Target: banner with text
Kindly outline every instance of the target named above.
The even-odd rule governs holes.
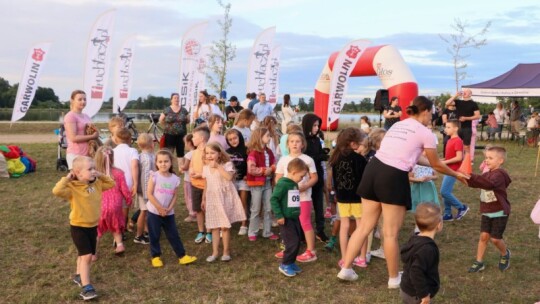
[[[134,50],[133,46],[135,41],[135,37],[131,37],[126,39],[123,44],[116,59],[115,68],[115,77],[113,99],[113,113],[117,113],[125,108],[128,102],[131,91],[132,79],[132,73],[131,75]]]
[[[250,54],[247,77],[247,85],[246,92],[253,92],[257,93],[263,92],[268,96],[270,87],[267,82],[267,73],[270,69],[271,52],[273,48],[273,43],[276,27],[270,27],[259,34],[254,43]]]
[[[30,51],[27,58],[21,81],[19,84],[11,119],[12,123],[24,117],[29,109],[38,87],[39,77],[43,67],[45,60],[48,56],[48,52],[51,45],[50,41],[49,42],[40,43],[33,46]]]
[[[369,46],[371,42],[367,40],[356,40],[349,43],[341,50],[336,59],[333,66],[330,87],[330,91],[328,105],[328,120],[327,125],[331,124],[338,119],[342,108],[345,102],[345,95],[347,91],[347,80],[361,55],[365,49]]]
[[[189,111],[191,111],[191,106],[195,103],[197,99],[195,95],[197,91],[195,85],[195,80],[199,63],[199,58],[203,49],[202,46],[208,24],[207,20],[206,22],[200,23],[193,26],[187,30],[183,37],[180,56],[180,84],[179,91],[180,105],[184,107]]]
[[[111,38],[114,22],[115,10],[109,10],[101,15],[96,21],[91,30],[87,46],[87,50],[85,63],[84,82],[84,90],[87,95],[87,105],[82,112],[92,117],[98,112],[102,105],[109,75],[110,53]]]
[[[267,95],[267,99],[270,104],[274,107],[276,106],[278,100],[279,88],[279,76],[280,64],[279,66],[281,48],[280,46],[276,46],[272,49],[269,64],[269,69],[266,74],[266,83],[268,87]]]

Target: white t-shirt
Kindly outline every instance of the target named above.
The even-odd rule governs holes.
[[[305,162],[309,169],[309,173],[305,175],[301,181],[300,180],[299,186],[306,184],[310,179],[310,174],[317,173],[316,169],[315,164],[312,158],[304,154],[297,157],[301,159]],[[276,168],[276,174],[283,174],[284,177],[288,177],[287,167],[290,161],[296,158],[290,155],[282,156],[278,162]],[[300,193],[300,201],[312,201],[311,195],[312,191],[310,187],[308,189]]]
[[[210,104],[211,109],[212,113],[212,114],[216,114],[222,117],[223,119],[224,117],[224,115],[218,105],[214,104]]]
[[[418,160],[424,149],[429,148],[436,149],[436,144],[434,135],[428,128],[416,120],[411,118],[407,118],[394,124],[387,132],[381,143],[380,149],[376,153],[375,157],[385,164],[406,172],[410,172]]]
[[[126,144],[120,144],[115,148],[113,149],[114,155],[114,167],[121,169],[124,173],[128,189],[131,189],[133,185],[133,178],[131,168],[131,161],[134,160],[139,161],[139,155],[136,149],[130,147]]]
[[[242,135],[246,144],[249,142],[251,135],[252,132],[250,128],[248,127],[241,128],[237,126],[234,126],[233,129],[235,129],[239,131]]]
[[[183,172],[184,176],[184,182],[188,182],[190,183],[191,181],[189,171],[190,170]],[[184,156],[185,159],[191,162],[193,151],[194,150],[187,152]]]

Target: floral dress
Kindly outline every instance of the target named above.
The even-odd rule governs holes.
[[[236,189],[232,180],[230,181],[226,180],[222,177],[217,169],[212,169],[208,166],[204,166],[202,174],[206,181],[205,196],[206,194],[206,213],[205,220],[207,229],[224,228],[230,228],[232,223],[246,220],[246,216]],[[229,172],[234,172],[234,168],[231,162],[224,163],[225,170]]]
[[[109,231],[113,233],[122,233],[125,228],[125,218],[122,211],[122,204],[124,199],[127,205],[131,207],[132,199],[131,193],[127,186],[123,171],[117,168],[111,168],[111,175],[115,182],[115,186],[112,188],[103,192],[102,197],[101,216],[98,225],[98,237],[101,237],[105,232]]]

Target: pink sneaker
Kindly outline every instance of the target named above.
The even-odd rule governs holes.
[[[303,263],[306,262],[310,262],[315,261],[317,260],[317,256],[312,252],[310,250],[306,250],[303,254],[297,256],[296,260]]]
[[[279,238],[279,236],[275,234],[273,234],[267,238],[270,240],[278,240]]]
[[[327,207],[325,212],[324,217],[325,219],[329,219],[332,218],[331,208],[329,207]]]
[[[257,236],[248,236],[248,240],[254,242],[252,241],[256,241],[257,240]]]
[[[367,264],[366,259],[363,259],[359,257],[358,257],[354,259],[353,264],[354,265],[362,268],[366,268],[367,266]]]
[[[282,259],[284,255],[284,251],[281,251],[277,252],[274,256],[276,257],[274,258]]]

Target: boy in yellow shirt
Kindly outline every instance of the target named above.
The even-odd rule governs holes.
[[[90,269],[92,258],[96,251],[97,227],[101,211],[101,206],[102,192],[115,186],[115,182],[110,177],[100,174],[95,168],[95,164],[93,159],[85,156],[79,156],[74,159],[72,171],[58,182],[52,190],[53,194],[70,202],[70,217],[71,235],[78,252],[76,275],[72,280],[82,288],[80,295],[83,300],[89,300],[98,296],[94,288],[90,283]]]

